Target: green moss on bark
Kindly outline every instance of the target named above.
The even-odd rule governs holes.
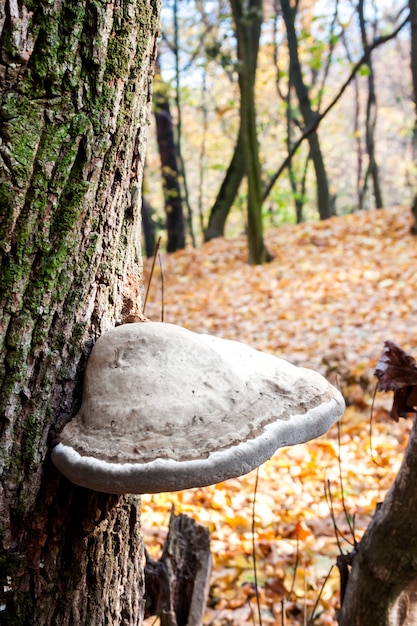
[[[13,171],[13,183],[19,189],[25,189],[31,177],[33,165],[41,132],[44,124],[43,117],[43,107],[25,96],[17,96],[11,93],[3,96],[0,103],[0,119],[2,123],[1,132],[2,142],[8,147],[9,170]],[[0,178],[6,178],[7,172],[0,169]]]
[[[0,230],[2,260],[0,334],[1,364],[0,413],[8,414],[2,429],[0,465],[9,500],[5,505],[7,525],[0,544],[9,564],[11,543],[21,559],[21,567],[12,573],[11,590],[4,593],[5,610],[0,613],[11,624],[88,623],[90,615],[99,623],[130,611],[135,624],[140,622],[141,603],[129,604],[140,586],[138,523],[129,530],[123,518],[129,510],[117,506],[117,498],[95,498],[69,485],[49,464],[46,438],[50,427],[58,428],[72,416],[80,400],[80,382],[88,340],[105,330],[121,309],[121,280],[132,256],[132,231],[139,217],[130,215],[130,178],[138,166],[131,149],[134,143],[142,150],[143,136],[140,126],[149,100],[147,75],[139,75],[149,64],[148,43],[153,43],[158,7],[145,0],[109,3],[105,0],[74,1],[24,0],[18,7],[32,11],[33,50],[26,57],[10,44],[7,88],[0,97],[0,137],[7,162],[0,172],[0,200],[8,208]],[[103,537],[109,519],[117,520],[120,543],[115,556],[111,539]],[[112,584],[126,588],[128,600],[108,593]],[[90,563],[92,580],[89,590],[84,583]],[[3,35],[9,36],[12,26],[7,23]],[[103,543],[110,553],[103,557]],[[130,555],[129,544],[136,546]],[[129,558],[129,569],[123,569]]]

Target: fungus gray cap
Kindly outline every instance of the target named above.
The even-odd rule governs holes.
[[[122,325],[107,332],[96,342],[88,361],[85,374],[82,404],[79,414],[65,426],[52,453],[52,461],[64,475],[77,485],[108,493],[152,493],[173,491],[212,484],[248,473],[271,457],[279,447],[305,442],[321,435],[342,416],[345,406],[341,394],[316,372],[295,366],[271,354],[258,351],[244,344],[190,331],[178,326],[164,323],[148,322]]]

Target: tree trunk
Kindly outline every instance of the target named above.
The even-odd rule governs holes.
[[[416,521],[417,499],[417,419],[415,419],[408,444],[400,470],[382,505],[378,509],[357,548],[339,616],[339,626],[368,626],[372,624],[380,626],[411,626],[416,624],[417,602],[417,528]]]
[[[177,113],[177,150],[179,169],[180,175],[182,179],[183,194],[187,213],[187,223],[190,236],[193,247],[196,247],[193,223],[193,213],[189,198],[187,176],[182,147],[182,109],[180,83],[180,48],[179,43],[180,37],[178,19],[178,15],[179,9],[178,4],[178,0],[174,0],[173,5],[174,37],[174,43],[173,50],[175,61],[175,98]]]
[[[417,0],[409,0],[411,31],[411,64],[413,88],[414,109],[415,121],[414,119],[413,140],[413,153],[414,167],[417,168]],[[410,231],[417,236],[417,175],[414,173],[413,188],[414,197],[412,203],[412,213],[414,221]]]
[[[210,214],[208,225],[204,232],[204,236],[205,242],[217,237],[224,236],[224,232],[226,220],[245,174],[246,172],[242,131],[240,127],[238,138],[232,158]]]
[[[353,134],[356,150],[356,183],[357,205],[353,210],[364,210],[365,190],[363,182],[364,178],[363,173],[363,161],[364,153],[362,145],[362,139],[360,129],[361,105],[359,81],[356,74],[352,82],[353,82],[354,97],[353,100],[354,104],[353,123]],[[346,32],[342,30],[341,38],[348,62],[353,66],[354,62],[350,49],[350,45],[351,41]]]
[[[368,87],[365,128],[366,150],[368,155],[369,161],[364,183],[364,190],[366,189],[367,181],[370,175],[372,181],[374,193],[375,208],[383,208],[383,201],[379,173],[379,168],[376,157],[375,144],[375,135],[377,111],[375,84],[373,68],[370,56],[365,63],[368,69]],[[368,44],[364,11],[364,0],[360,0],[358,4],[358,12],[362,43],[364,51],[368,48]]]
[[[174,252],[185,247],[185,235],[183,209],[177,158],[177,148],[174,138],[174,132],[169,102],[165,87],[159,74],[158,76],[159,90],[155,89],[154,100],[154,110],[156,125],[158,146],[161,164],[165,206],[167,233],[167,252]]]
[[[141,300],[137,288],[128,289],[125,284],[140,284],[140,191],[149,113],[151,70],[154,61],[159,2],[120,0],[113,2],[28,0],[17,3],[6,1],[4,14],[0,11],[0,204],[3,212],[0,228],[0,393],[1,438],[0,531],[0,624],[15,625],[140,625],[143,613],[143,549],[140,533],[140,499],[94,493],[71,484],[50,464],[49,447],[54,434],[75,414],[80,404],[83,367],[94,340],[126,313],[139,312]]]
[[[145,250],[146,257],[150,258],[154,255],[156,243],[156,232],[155,223],[152,216],[153,214],[153,210],[151,205],[142,194],[141,216],[141,220]]]
[[[249,263],[254,264],[260,264],[271,259],[263,241],[262,204],[262,192],[261,169],[259,159],[259,148],[257,136],[255,97],[255,83],[260,34],[262,21],[263,0],[250,0],[246,3],[239,0],[230,0],[236,29],[240,100],[241,129],[248,184],[248,195],[247,202]]]
[[[310,151],[305,160],[300,184],[297,180],[297,177],[293,165],[293,160],[291,159],[288,165],[288,173],[295,207],[296,219],[297,225],[303,221],[303,209],[305,201],[305,192],[308,166],[310,159]],[[293,145],[292,138],[292,132],[294,121],[292,113],[291,92],[291,85],[289,85],[286,97],[286,110],[287,144],[288,154],[290,154]],[[277,85],[278,83],[278,76],[277,78]]]
[[[281,0],[282,12],[286,27],[290,60],[290,83],[294,86],[297,96],[303,121],[306,127],[312,123],[314,115],[310,102],[309,93],[304,81],[298,54],[298,43],[295,28],[295,24],[296,6],[292,8],[289,0]],[[317,131],[313,131],[308,137],[310,152],[310,157],[313,163],[315,169],[317,188],[317,202],[320,219],[328,219],[331,215],[330,200],[328,186],[327,175],[318,137]]]

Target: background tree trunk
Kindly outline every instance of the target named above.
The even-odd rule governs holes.
[[[177,129],[177,141],[176,145],[178,158],[179,172],[182,180],[183,196],[187,212],[186,220],[188,227],[189,233],[193,247],[196,247],[193,223],[193,213],[189,198],[187,176],[182,146],[183,144],[181,91],[180,79],[181,75],[180,68],[180,49],[179,45],[178,0],[174,0],[173,5],[174,39],[173,51],[175,60],[175,98],[177,118],[176,131]]]
[[[380,182],[379,169],[376,157],[375,140],[375,135],[377,116],[377,105],[375,85],[375,78],[371,56],[369,56],[366,62],[368,73],[368,86],[365,127],[366,149],[369,161],[364,180],[362,195],[365,196],[369,177],[371,177],[373,186],[375,207],[380,208],[384,207]],[[366,22],[364,14],[364,0],[359,0],[357,8],[363,48],[364,52],[368,49],[368,42],[366,28]]]
[[[413,134],[413,141],[412,145],[413,149],[413,154],[414,166],[417,170],[417,0],[409,0],[411,31],[411,65],[412,75],[413,93],[415,116]],[[414,220],[411,230],[417,236],[417,173],[414,171],[413,182],[413,189],[414,197],[412,201],[412,212]]]
[[[230,162],[224,179],[222,183],[214,204],[211,210],[208,225],[204,232],[204,239],[207,241],[220,236],[224,236],[224,231],[227,218],[236,196],[246,171],[243,144],[243,137],[241,127],[240,127],[237,141],[232,158]]]
[[[167,252],[174,252],[185,247],[185,234],[183,210],[183,204],[180,185],[180,177],[177,158],[177,148],[174,137],[174,131],[166,85],[162,81],[162,77],[157,73],[154,95],[154,112],[156,124],[157,140],[161,164],[161,169],[163,184],[167,233]]]
[[[240,103],[241,130],[248,183],[247,202],[247,220],[249,259],[250,264],[260,264],[271,259],[263,241],[262,204],[262,192],[261,169],[259,159],[259,148],[257,134],[255,96],[255,83],[260,34],[261,30],[263,4],[262,0],[250,0],[246,3],[239,0],[230,0],[236,29]]]
[[[310,125],[313,121],[314,113],[311,107],[308,90],[304,82],[298,52],[298,43],[295,28],[295,19],[297,8],[291,6],[289,0],[281,0],[282,15],[286,25],[290,63],[290,84],[294,86],[299,104],[301,114],[306,127]],[[317,130],[308,135],[308,139],[310,151],[310,157],[314,165],[317,185],[317,202],[320,219],[326,219],[331,216],[330,201],[326,169],[321,151]]]
[[[154,60],[159,4],[142,0],[117,0],[113,3],[75,0],[5,3],[5,14],[0,10],[0,204],[2,209],[0,229],[0,385],[1,446],[0,525],[0,622],[9,625],[140,625],[143,612],[143,558],[140,534],[140,499],[104,495],[73,486],[52,467],[48,452],[54,429],[58,431],[76,412],[80,402],[83,367],[94,340],[126,313],[139,312],[140,244],[140,191],[149,113],[151,69]]]
[[[145,252],[147,259],[153,256],[155,251],[156,241],[156,224],[153,219],[153,210],[151,205],[144,196],[142,193],[141,217],[143,236],[145,248]]]

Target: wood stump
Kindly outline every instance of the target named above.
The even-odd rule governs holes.
[[[209,531],[189,517],[183,514],[176,515],[173,508],[170,519],[169,530],[161,558],[157,562],[146,553],[145,580],[145,593],[146,601],[145,618],[154,615],[160,616],[161,626],[201,626],[207,600],[212,561],[210,551]]]

